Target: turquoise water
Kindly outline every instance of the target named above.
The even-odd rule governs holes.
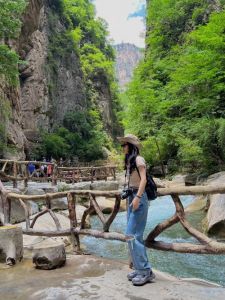
[[[166,272],[179,277],[195,277],[200,278],[218,283],[224,286],[225,284],[225,255],[208,255],[186,254],[153,250],[148,250],[148,254],[150,262],[153,268]],[[115,241],[110,241],[88,237],[84,237],[82,240],[86,247],[88,252],[96,255],[113,259],[119,259],[123,260],[128,258],[127,251],[127,247],[126,243]],[[151,203],[149,210],[148,219],[146,227],[145,236],[159,223],[173,215],[175,211],[175,208],[173,202],[169,196],[161,197]],[[188,242],[194,243],[195,239],[190,236],[182,227],[180,224],[176,224],[169,229],[162,233],[158,239],[167,242]],[[111,226],[110,231],[124,232],[126,227],[126,213],[123,212],[118,214],[116,218]],[[203,213],[198,212],[190,214],[189,221],[197,228],[201,228],[200,220],[202,220]],[[96,216],[91,219],[92,228],[101,230],[101,224],[98,218]],[[193,197],[189,196],[181,197],[184,207],[185,207],[194,201]]]

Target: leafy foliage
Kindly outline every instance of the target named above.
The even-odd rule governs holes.
[[[13,1],[15,0],[10,0],[4,1],[6,0],[0,0],[0,39],[9,38],[15,38],[18,34],[19,33],[21,24],[20,17],[24,10],[26,6],[26,0],[21,0]]]
[[[58,159],[62,157],[66,158],[76,156],[82,161],[86,161],[97,160],[103,158],[102,146],[108,146],[109,141],[107,136],[102,129],[102,124],[100,120],[99,115],[96,111],[82,112],[84,111],[74,111],[66,114],[63,123],[64,127],[60,127],[53,133],[44,133],[43,140],[41,148],[39,150],[39,156],[43,155],[50,158],[51,156]]]
[[[107,25],[103,20],[95,17],[95,12],[94,5],[88,0],[59,0],[50,3],[53,10],[49,15],[49,22],[51,31],[48,58],[48,67],[51,73],[51,82],[49,86],[50,95],[55,86],[54,77],[57,72],[57,61],[62,58],[70,57],[71,52],[75,52],[79,59],[83,73],[86,92],[86,109],[84,112],[80,111],[67,113],[64,117],[63,126],[54,130],[54,133],[46,133],[43,138],[43,146],[39,151],[45,155],[57,157],[64,156],[78,156],[80,160],[85,160],[98,159],[102,157],[103,153],[102,147],[106,145],[110,146],[109,139],[104,129],[103,122],[100,117],[99,100],[101,96],[101,85],[104,85],[112,99],[113,105],[113,109],[117,111],[118,101],[117,86],[114,76],[114,53],[113,49],[107,40]],[[62,23],[66,24],[64,31],[56,32],[55,27],[60,17]],[[114,112],[115,124],[117,123],[116,117]],[[57,151],[61,148],[62,152]]]
[[[15,86],[18,82],[18,64],[21,62],[17,53],[8,46],[7,43],[9,39],[16,38],[20,32],[21,24],[20,18],[26,6],[26,0],[19,0],[15,1],[11,0],[6,1],[0,0],[0,79],[2,84],[7,85]],[[6,147],[7,139],[5,128],[9,115],[9,106],[7,100],[3,98],[3,95],[0,95],[0,154],[1,156],[3,151]],[[0,88],[3,86],[1,84]]]
[[[220,11],[213,12],[212,1],[182,0],[152,0],[148,6],[147,28],[148,28],[146,56],[137,69],[133,80],[130,84],[127,92],[123,95],[121,100],[126,112],[123,123],[127,131],[132,131],[141,137],[145,144],[144,153],[151,164],[159,164],[159,156],[154,140],[156,138],[160,147],[162,159],[168,163],[172,160],[176,162],[176,170],[184,170],[213,172],[222,169],[225,164],[224,150],[225,144],[225,61],[225,12],[222,8],[224,3],[220,3]]]
[[[0,78],[4,78],[11,84],[16,84],[18,76],[18,63],[20,63],[19,57],[15,51],[11,50],[9,46],[4,43],[9,39],[17,37],[20,31],[21,24],[20,17],[24,10],[26,6],[26,0],[19,0],[15,1],[11,0],[7,1],[0,0],[0,41],[1,39],[0,46]]]

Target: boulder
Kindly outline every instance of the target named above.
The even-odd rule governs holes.
[[[5,186],[5,189],[10,192],[18,194],[22,194],[21,190],[20,189],[11,187]]]
[[[223,184],[225,177],[225,171],[221,172],[220,172],[210,175],[207,180],[205,184],[208,185]]]
[[[91,182],[79,182],[77,183],[68,185],[70,186],[72,190],[90,190],[91,188]]]
[[[77,204],[76,207],[76,211],[77,217],[78,227],[81,222],[82,217],[84,212],[86,209],[86,207]],[[91,228],[90,220],[89,216],[87,216],[85,224],[85,228]],[[67,218],[69,217],[69,213],[68,210],[63,210],[65,211],[61,211],[61,213],[62,215],[67,217]]]
[[[55,199],[51,201],[52,206],[51,206],[53,210],[64,210],[68,209],[68,202],[67,197],[62,197],[64,198]]]
[[[166,187],[166,181],[164,180],[162,180],[158,178],[154,177],[154,180],[158,188],[162,188]]]
[[[28,181],[28,189],[44,189],[51,188],[53,187],[51,182],[40,182],[32,181]]]
[[[65,247],[63,243],[57,242],[53,240],[45,240],[38,244],[39,245],[34,245],[32,252],[32,256],[33,262],[36,266],[36,268],[45,270],[49,270],[61,267],[65,265],[66,260],[66,256]]]
[[[0,262],[4,261],[9,265],[13,265],[17,262],[15,261],[20,261],[23,257],[23,240],[22,231],[21,227],[10,225],[8,226],[0,226]]]
[[[187,174],[185,177],[185,185],[187,186],[191,186],[196,185],[196,183],[198,179],[198,175],[196,174]]]
[[[12,200],[11,203],[11,210],[10,223],[13,224],[17,223],[22,222],[25,220],[25,213],[24,208],[23,208],[18,200]],[[38,204],[36,202],[32,201],[26,201],[26,204],[28,208],[30,216],[36,214],[39,210]]]
[[[25,192],[26,195],[44,195],[45,193],[45,191],[43,189],[31,187],[28,187]]]
[[[58,192],[58,187],[57,186],[54,186],[50,187],[43,187],[42,190],[46,193],[54,193]]]
[[[104,214],[110,214],[113,210],[115,202],[115,198],[98,197],[96,197],[96,200],[101,210]],[[123,212],[121,211],[126,211],[126,201],[124,200],[121,201],[120,210],[118,211]],[[95,212],[92,214],[96,214]]]
[[[119,183],[116,181],[96,181],[91,184],[91,189],[94,190],[107,191],[111,191],[118,190],[119,186]]]
[[[207,231],[211,234],[216,234],[225,237],[225,195],[223,194],[214,194],[209,196],[209,202],[210,200],[209,208],[207,214],[207,219],[208,227]],[[206,182],[206,184],[210,185],[219,186],[224,185],[225,179],[225,172],[220,172],[210,176]]]
[[[185,181],[186,175],[180,175],[182,174],[178,175],[177,175],[172,178],[172,181],[169,182],[169,186],[185,186]]]
[[[90,190],[90,188],[91,182],[80,182],[72,184],[68,184],[63,182],[64,183],[59,183],[58,186],[58,190],[60,191],[77,190]]]

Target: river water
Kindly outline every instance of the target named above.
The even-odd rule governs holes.
[[[210,255],[184,254],[154,250],[148,250],[149,260],[153,268],[166,272],[179,277],[192,277],[199,278],[215,282],[225,286],[225,255]],[[122,242],[91,238],[92,237],[84,237],[82,241],[86,247],[87,251],[94,255],[114,259],[119,259],[123,260],[128,258],[128,252],[126,244]],[[173,215],[175,211],[174,203],[168,195],[151,202],[149,209],[147,225],[146,226],[145,236],[159,223]],[[164,232],[156,239],[166,242],[184,242],[195,243],[195,239],[188,234],[179,223]],[[126,212],[119,213],[111,226],[110,231],[115,231],[124,233],[126,226]],[[200,229],[204,212],[194,212],[196,213],[191,213],[188,219],[196,228]],[[91,224],[93,229],[101,229],[102,227],[98,218],[95,216],[91,218]],[[191,196],[181,197],[183,205],[185,207],[192,203],[195,199]]]

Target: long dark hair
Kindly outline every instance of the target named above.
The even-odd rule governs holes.
[[[139,154],[139,149],[134,145],[130,143],[127,143],[129,148],[129,150],[128,154],[125,155],[124,168],[126,171],[127,169],[128,164],[130,166],[129,170],[130,174],[136,169],[136,158]]]

